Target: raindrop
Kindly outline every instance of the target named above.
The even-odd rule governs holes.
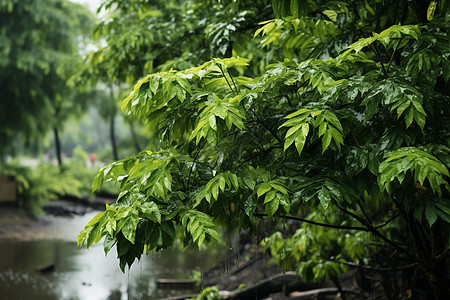
[[[127,272],[127,300],[131,300],[131,294],[130,296],[131,291],[130,286],[130,267],[128,267]]]
[[[203,285],[204,279],[204,274],[203,263],[204,265],[203,258],[203,254],[201,248],[199,252],[200,258],[200,277],[201,275],[200,289]]]
[[[236,260],[237,268],[240,268],[240,251],[239,249],[236,253]]]
[[[142,282],[142,276],[141,278],[143,267],[143,260],[141,259],[138,261],[139,265],[138,282],[137,287],[141,286]],[[139,290],[140,298],[142,298],[142,297],[144,293],[144,292],[141,287]]]

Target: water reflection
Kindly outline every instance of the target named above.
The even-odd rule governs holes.
[[[120,271],[114,249],[105,257],[102,245],[93,245],[89,250],[78,248],[73,240],[46,240],[41,239],[30,241],[0,241],[0,299],[31,299],[35,300],[46,299],[114,300],[121,299],[157,299],[179,294],[189,293],[192,291],[179,291],[161,290],[156,288],[156,279],[161,278],[189,278],[193,269],[201,269],[203,264],[207,264],[212,257],[204,252],[200,253],[193,251],[180,254],[175,250],[156,255],[144,256],[140,262],[136,262],[131,269],[125,275]],[[65,237],[74,236],[91,216],[82,218],[65,220],[59,219],[55,222],[57,229],[66,233]],[[77,232],[68,234],[70,225]]]

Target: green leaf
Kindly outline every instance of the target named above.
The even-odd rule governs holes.
[[[265,210],[269,217],[272,217],[278,209],[280,202],[279,198],[277,197],[275,197],[272,201],[268,202],[265,206]]]
[[[311,112],[311,110],[307,108],[302,108],[304,109],[301,109],[295,112],[290,114],[285,117],[286,119],[290,119],[297,116],[304,114],[309,115],[305,113],[307,113]]]
[[[431,1],[428,7],[427,12],[427,19],[428,21],[432,21],[434,17],[435,12],[437,4],[437,1]]]
[[[417,111],[415,111],[414,114],[414,119],[421,129],[423,131],[424,129],[426,120],[425,115]]]
[[[442,194],[441,186],[443,185],[446,189],[450,188],[446,178],[450,177],[449,172],[445,165],[434,156],[424,151],[414,147],[405,147],[394,151],[386,155],[386,159],[380,164],[379,169],[380,174],[379,181],[381,189],[390,192],[390,184],[395,180],[403,178],[403,174],[409,171],[414,173],[414,181],[424,183],[426,177],[432,189],[440,198]]]
[[[128,240],[134,245],[135,241],[136,231],[139,219],[138,220],[138,215],[134,210],[127,219],[127,220],[124,224],[121,230],[124,237]]]
[[[324,209],[327,209],[331,201],[331,197],[329,192],[327,188],[323,187],[319,190],[319,191],[317,195],[320,201],[320,202]]]
[[[414,109],[411,107],[409,107],[406,112],[405,119],[406,128],[407,128],[412,124],[414,115]]]
[[[152,77],[150,81],[150,90],[154,93],[152,94],[156,94],[158,90],[161,76],[157,75],[156,75]]]
[[[256,197],[248,196],[250,197],[245,198],[244,201],[244,210],[247,216],[252,216],[256,209],[258,204]]]
[[[118,241],[110,235],[108,233],[108,236],[107,234],[103,243],[105,255],[107,255],[110,250],[115,244]]]
[[[294,139],[296,148],[299,155],[300,156],[306,142],[306,136],[303,135],[303,131],[302,134],[297,134]]]
[[[217,131],[216,119],[215,115],[211,115],[208,119],[210,127],[214,130]]]
[[[263,204],[265,204],[271,201],[275,198],[276,194],[277,193],[273,190],[272,190],[267,193],[266,194],[265,199]]]
[[[427,203],[425,210],[425,216],[428,222],[430,227],[435,223],[438,217],[436,210],[433,204],[428,202]]]
[[[331,142],[332,138],[332,133],[331,135],[330,131],[326,131],[324,135],[323,134],[322,143],[322,153],[324,153],[326,149],[327,149]]]
[[[325,133],[327,130],[328,123],[326,122],[324,122],[320,124],[318,132],[318,137],[320,137],[325,134]]]
[[[260,197],[272,189],[272,188],[270,184],[271,183],[265,182],[258,186],[257,193],[258,198]]]
[[[338,15],[336,11],[332,10],[324,10],[323,12],[331,21],[335,22],[337,21],[337,17]]]

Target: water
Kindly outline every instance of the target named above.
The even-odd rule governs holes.
[[[181,252],[181,250],[173,249],[156,255],[144,256],[139,263],[137,260],[130,270],[123,274],[118,265],[115,248],[105,257],[102,244],[95,244],[89,250],[77,247],[75,241],[78,233],[94,214],[90,214],[82,217],[66,218],[52,218],[52,226],[35,232],[33,240],[0,241],[0,299],[10,300],[29,299],[37,300],[44,299],[96,300],[139,299],[157,299],[171,296],[191,293],[196,291],[164,290],[156,288],[156,280],[160,278],[181,279],[189,279],[193,270],[201,270],[207,264],[212,265],[214,258],[210,253],[194,251]],[[47,272],[39,272],[35,270],[47,266],[54,266],[54,270]]]

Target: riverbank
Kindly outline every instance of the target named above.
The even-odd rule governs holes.
[[[72,225],[70,221],[70,216],[83,216],[92,211],[105,209],[105,204],[111,204],[115,201],[110,198],[94,197],[96,198],[78,200],[74,201],[70,199],[66,200],[62,200],[52,201],[46,204],[43,208],[45,214],[38,216],[32,216],[22,209],[13,204],[2,204],[0,207],[0,240],[12,240],[23,241],[45,239],[60,239],[67,240],[70,236],[75,242],[77,236],[73,234],[73,229],[69,230]],[[86,224],[89,220],[89,219],[86,220]]]
[[[36,218],[30,217],[25,211],[19,208],[12,206],[2,206],[0,209],[0,240],[32,240],[36,238],[41,235],[41,231],[47,227],[51,227],[51,223],[46,217]]]
[[[234,245],[227,255],[221,257],[212,264],[203,267],[202,275],[203,287],[212,286],[217,286],[221,292],[222,299],[229,299],[233,297],[237,299],[270,299],[274,300],[297,299],[289,296],[296,295],[292,292],[319,289],[323,287],[334,288],[331,292],[332,296],[321,296],[320,299],[335,299],[338,293],[332,283],[322,285],[300,282],[294,272],[283,272],[276,266],[267,264],[269,257],[263,253],[263,249],[247,238],[241,237],[239,242]],[[0,207],[0,241],[8,240],[15,241],[64,240],[74,244],[79,233],[95,212],[89,207],[69,201],[56,201],[48,204],[45,209],[54,215],[47,215],[36,218],[31,217],[24,211],[16,207]],[[312,296],[318,297],[318,293]],[[162,278],[172,278],[170,277],[158,277]],[[176,299],[184,299],[180,297]]]

